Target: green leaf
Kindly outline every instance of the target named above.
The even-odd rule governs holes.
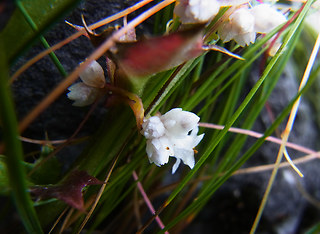
[[[4,53],[0,53],[0,117],[2,125],[2,130],[4,138],[6,158],[5,158],[8,170],[8,174],[13,197],[21,219],[28,233],[42,233],[41,227],[33,206],[31,199],[27,191],[27,187],[26,174],[22,164],[21,164],[23,157],[22,145],[18,138],[18,131],[17,122],[11,92],[7,83],[9,75],[8,64]],[[0,50],[3,51],[3,45],[0,39]]]
[[[0,155],[0,194],[3,195],[7,195],[9,191],[9,180],[8,175],[7,168],[4,157],[3,155]]]
[[[9,64],[13,63],[22,52],[26,49],[31,46],[34,41],[42,35],[44,31],[48,29],[53,23],[57,21],[69,11],[73,6],[79,2],[79,0],[54,0],[56,1],[40,0],[35,1],[33,0],[23,0],[18,3],[23,5],[26,11],[39,30],[35,32],[34,30],[26,20],[22,12],[17,8],[15,10],[9,21],[5,27],[0,34],[0,38],[2,38],[4,46],[4,52],[7,56]]]

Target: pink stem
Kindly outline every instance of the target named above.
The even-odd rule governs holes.
[[[137,180],[137,185],[140,192],[144,200],[152,215],[155,215],[155,210],[152,204],[144,190],[143,186],[142,186],[141,182],[138,181],[138,177],[135,171],[133,171],[133,177],[136,182]],[[165,227],[159,216],[156,216],[156,221],[161,229],[165,229],[163,228]],[[166,230],[165,234],[169,234],[168,230],[167,232]]]
[[[238,133],[246,135],[257,138],[259,138],[263,136],[263,134],[259,133],[249,130],[237,128],[230,127],[228,131],[231,132]],[[308,154],[313,154],[317,152],[313,150],[307,148],[293,143],[287,142],[285,146],[299,151]],[[221,130],[226,126],[208,123],[199,123],[199,126],[202,127]],[[270,136],[265,139],[268,141],[273,142],[278,144],[282,144],[282,140],[278,138]]]

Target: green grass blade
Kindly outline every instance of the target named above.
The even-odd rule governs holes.
[[[0,116],[5,144],[6,160],[8,171],[9,179],[12,191],[12,194],[22,221],[28,233],[43,233],[30,197],[27,191],[26,174],[22,164],[23,154],[21,142],[18,139],[18,135],[17,120],[15,114],[13,102],[10,90],[7,82],[9,77],[8,68],[8,64],[6,59],[4,53],[0,53]],[[0,47],[2,47],[2,41],[0,41]]]
[[[42,0],[33,1],[23,0],[16,0],[21,2],[32,19],[37,26],[39,30],[35,32],[28,23],[19,9],[15,10],[6,26],[0,33],[0,38],[2,38],[4,47],[3,51],[6,55],[10,65],[15,62],[15,61],[23,52],[27,50],[38,37],[42,35],[44,31],[49,29],[52,24],[57,21],[76,5],[80,0],[58,0],[54,1]]]
[[[25,19],[31,27],[36,34],[39,30],[37,26],[30,16],[25,8],[21,2],[22,1],[17,1],[16,4],[21,12]],[[66,77],[67,75],[67,73],[57,57],[54,52],[50,52],[49,55],[52,61],[57,68],[61,74],[62,76]],[[40,36],[40,40],[44,48],[48,49],[51,47],[43,36]]]
[[[204,163],[210,155],[226,134],[229,128],[233,125],[240,115],[242,113],[253,98],[276,63],[279,59],[285,48],[285,47],[293,37],[298,28],[301,24],[310,6],[312,1],[309,0],[299,16],[298,17],[290,30],[277,54],[272,58],[260,78],[254,86],[250,91],[244,100],[236,111],[233,115],[230,120],[225,126],[225,127],[219,134],[216,139],[212,139],[210,143],[211,147],[207,148],[203,155],[193,168],[180,183],[177,187],[171,194],[167,200],[166,205],[170,204],[172,200],[176,197],[190,180],[198,170]],[[212,195],[212,191],[207,191],[207,189],[202,192],[202,196],[210,197]],[[173,220],[163,231],[167,230],[175,224],[178,220]],[[198,200],[201,201],[200,196]]]

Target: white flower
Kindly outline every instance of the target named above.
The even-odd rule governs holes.
[[[232,6],[244,4],[249,2],[249,0],[178,0],[174,10],[174,13],[179,17],[182,24],[205,23],[212,19],[217,15],[219,11],[221,6]]]
[[[150,163],[154,163],[158,166],[168,163],[170,156],[176,158],[177,160],[172,169],[172,173],[175,173],[181,161],[192,169],[195,163],[194,156],[194,147],[196,147],[203,138],[204,134],[197,136],[198,130],[198,123],[200,119],[196,114],[186,111],[184,111],[180,108],[175,108],[161,116],[154,116],[148,119],[144,119],[141,132],[147,138],[147,145],[146,150]]]
[[[249,10],[254,17],[255,21],[254,26],[254,30],[259,33],[268,33],[278,26],[283,23],[287,20],[285,16],[279,11],[278,11],[270,5],[268,4],[260,4],[256,6]]]
[[[233,39],[241,46],[243,47],[250,44],[255,42],[256,33],[268,33],[278,26],[286,21],[286,17],[282,13],[278,11],[269,4],[260,4],[248,10],[248,6],[244,6],[239,9],[234,11],[218,30],[218,33],[223,42],[227,42]],[[278,49],[282,42],[279,40],[272,49],[271,54]]]
[[[104,72],[100,64],[95,61],[93,61],[80,75],[80,79],[84,82],[81,82],[74,84],[67,89],[71,92],[67,93],[68,98],[74,101],[73,105],[76,106],[86,106],[92,104],[97,98],[100,94],[102,90],[101,90],[105,85],[105,79]]]
[[[231,14],[226,22],[219,28],[218,33],[223,42],[227,42],[233,39],[234,40],[241,46],[249,45],[250,43],[254,43],[255,41],[256,34],[254,30],[255,22],[254,16],[251,14],[250,10],[244,7],[235,11]]]
[[[80,75],[81,80],[87,85],[93,87],[99,88],[103,88],[105,84],[105,78],[103,69],[97,61],[93,60],[88,66]]]
[[[68,88],[69,91],[71,91],[67,94],[68,98],[74,101],[73,106],[86,106],[91,104],[95,101],[99,94],[99,89],[94,87],[91,87],[81,82],[74,84]]]
[[[219,2],[216,0],[181,0],[176,2],[178,3],[177,4],[174,9],[174,13],[179,17],[180,17],[180,21],[184,24],[197,23],[204,23],[215,17],[218,12],[219,12],[220,6]]]
[[[270,32],[278,26],[286,22],[287,20],[285,16],[279,11],[268,4],[261,4],[256,6],[251,9],[250,10],[252,14],[255,18],[255,30],[257,33],[261,33],[265,34]],[[280,47],[282,43],[281,38],[278,38],[277,40],[269,50],[269,55],[273,57]],[[274,37],[273,38],[269,41],[273,41]]]

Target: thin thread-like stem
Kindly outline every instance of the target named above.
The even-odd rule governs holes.
[[[26,63],[14,73],[10,80],[10,84],[11,83],[16,79],[25,71],[31,66],[38,61],[47,55],[56,50],[60,48],[84,34],[86,33],[85,29],[83,28],[69,37],[48,49],[42,52],[30,60]],[[87,27],[90,29],[95,29],[123,17],[133,12],[147,4],[153,1],[154,0],[142,0],[142,1],[138,3],[133,6],[126,9],[118,13],[89,26]]]
[[[68,222],[70,219],[74,211],[74,208],[71,208],[67,214],[65,219],[64,220],[60,229],[58,233],[60,234],[64,233],[63,232],[66,228],[68,224]]]
[[[98,194],[97,195],[93,205],[92,206],[90,210],[86,216],[84,221],[82,223],[77,233],[79,234],[82,230],[88,221],[97,205],[104,191],[108,181],[109,181],[110,177],[119,158],[125,147],[126,147],[129,140],[131,138],[135,131],[132,131],[130,135],[127,137],[125,141],[122,145],[116,157],[113,162],[111,167],[104,181],[104,183],[101,187]]]
[[[230,127],[228,131],[231,132],[242,134],[253,137],[258,138],[264,137],[263,136],[263,134],[250,130],[232,127]],[[291,148],[304,153],[309,154],[313,154],[317,152],[315,151],[300,145],[295,144],[291,142],[287,142],[286,147]],[[199,125],[201,127],[210,128],[219,130],[223,130],[224,126],[225,127],[224,125],[220,125],[209,123],[204,123],[200,122]],[[281,144],[282,142],[282,140],[278,138],[270,136],[265,139],[267,141],[269,141],[274,143]]]
[[[98,101],[96,101],[92,106],[89,111],[81,122],[80,124],[75,131],[68,140],[67,140],[62,144],[60,145],[52,152],[32,169],[28,174],[28,176],[32,175],[38,168],[49,160],[53,157],[60,151],[65,147],[75,138],[82,128],[89,118],[91,114],[92,114],[98,103]]]
[[[56,220],[54,224],[52,226],[48,233],[49,234],[51,234],[53,230],[54,230],[56,226],[60,221],[63,216],[69,208],[68,206],[67,208],[65,208]]]
[[[140,181],[138,181],[138,177],[135,171],[134,170],[132,174],[135,181],[137,181],[137,186],[147,206],[152,214],[153,215],[155,214],[155,210],[153,206],[144,189]],[[159,216],[156,216],[155,219],[161,229],[163,229],[165,227]],[[165,234],[169,234],[168,230],[167,232],[166,230]]]
[[[285,129],[282,135],[282,144],[279,150],[276,162],[270,178],[260,206],[254,222],[252,227],[250,233],[255,233],[257,227],[267,201],[267,199],[270,193],[272,185],[274,181],[285,149],[286,143],[287,142],[297,113],[301,98],[301,95],[296,101],[293,106],[290,115]],[[308,80],[309,76],[317,55],[320,45],[320,34],[319,32],[317,39],[310,57],[305,71],[301,82],[299,88],[299,92],[305,86]]]
[[[108,181],[109,181],[111,174],[119,158],[121,152],[120,151],[119,153],[115,159],[104,181],[104,183],[101,187],[98,194],[97,195],[93,205],[92,206],[90,210],[86,216],[79,229],[77,232],[77,234],[79,234],[81,232],[85,225],[88,221],[96,207],[104,191]],[[121,151],[122,151],[123,147],[122,147]]]
[[[19,125],[19,131],[21,132],[25,130],[30,123],[52,103],[77,79],[79,75],[92,61],[97,59],[100,57],[109,49],[114,45],[116,41],[129,30],[134,29],[138,25],[151,16],[163,8],[176,1],[174,0],[165,0],[146,11],[119,30],[113,33],[111,37],[103,43],[82,63],[64,80],[43,100],[22,120]]]

